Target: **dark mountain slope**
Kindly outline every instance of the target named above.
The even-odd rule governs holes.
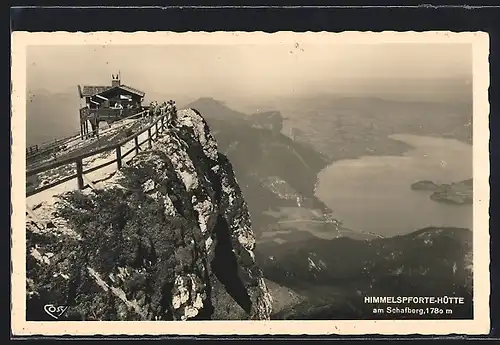
[[[257,249],[256,257],[267,278],[292,289],[309,298],[306,302],[275,315],[276,318],[332,318],[339,319],[353,317],[372,318],[371,308],[376,306],[363,303],[364,296],[453,296],[464,297],[465,303],[455,309],[453,317],[471,318],[472,308],[472,232],[466,229],[429,227],[403,236],[365,241],[343,238],[331,240],[311,239],[304,241],[278,245],[271,242],[260,244]]]

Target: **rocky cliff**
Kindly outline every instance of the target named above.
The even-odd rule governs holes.
[[[63,318],[71,320],[176,320],[199,319],[270,319],[273,300],[254,257],[255,240],[247,206],[233,172],[232,166],[227,157],[218,152],[217,144],[206,122],[195,109],[180,110],[176,125],[155,142],[152,149],[140,152],[121,170],[108,179],[82,191],[71,191],[58,195],[56,204],[42,203],[35,208],[36,217],[27,219],[27,320],[39,320],[47,317],[43,311],[44,304],[69,305]]]

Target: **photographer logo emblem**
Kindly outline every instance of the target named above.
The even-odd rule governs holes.
[[[44,311],[53,318],[57,320],[67,311],[68,307],[69,306],[56,306],[52,304],[48,304],[44,306]]]

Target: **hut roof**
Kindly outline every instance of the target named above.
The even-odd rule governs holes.
[[[81,87],[81,97],[86,97],[91,96],[102,93],[103,92],[112,88],[111,86],[93,86],[85,85]]]
[[[113,89],[119,88],[142,97],[144,97],[145,93],[144,92],[134,88],[127,85],[121,85],[113,87],[114,86],[93,86],[85,85],[78,88],[81,90],[80,93],[81,98],[86,97],[98,95],[110,90]]]

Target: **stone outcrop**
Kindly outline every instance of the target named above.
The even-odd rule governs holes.
[[[432,191],[433,192],[430,196],[431,200],[438,202],[458,205],[469,204],[469,205],[473,203],[473,180],[471,179],[461,181],[439,185],[431,181],[425,180],[414,183],[410,186],[414,190]]]
[[[218,151],[216,142],[203,118],[195,109],[179,110],[175,126],[161,136],[153,145],[152,149],[141,152],[111,178],[97,184],[95,190],[71,191],[59,195],[57,204],[40,204],[36,211],[36,219],[27,218],[27,320],[44,320],[43,305],[50,303],[70,306],[63,317],[69,320],[178,320],[201,319],[270,319],[272,298],[254,256],[255,240],[249,213],[229,160]]]

